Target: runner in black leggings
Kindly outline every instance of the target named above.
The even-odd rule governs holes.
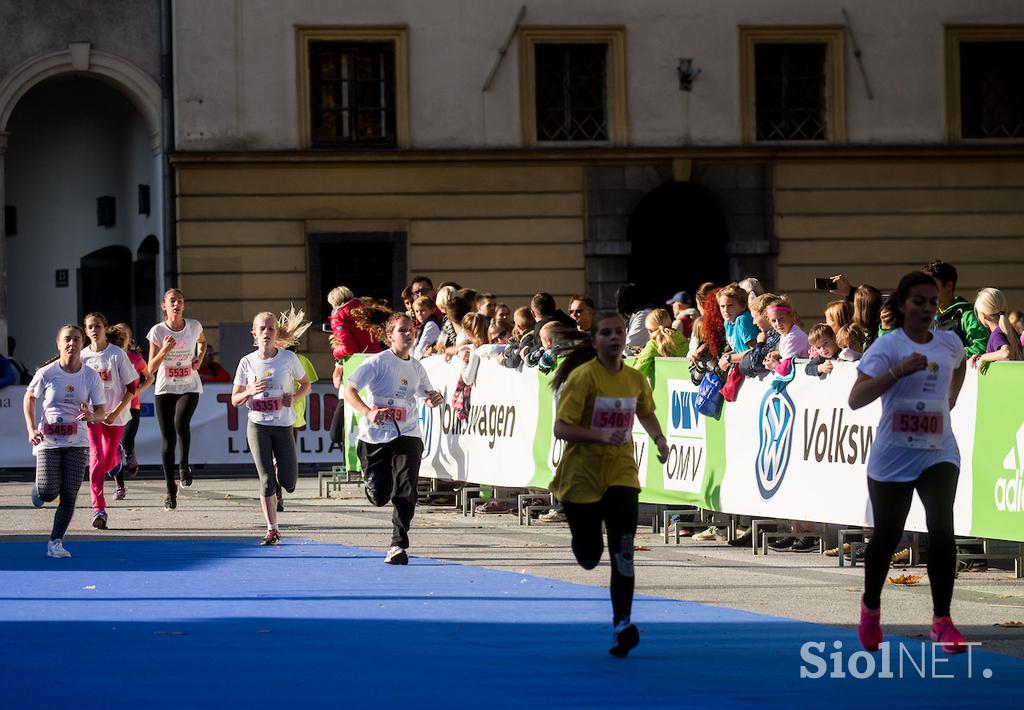
[[[634,586],[633,556],[640,487],[632,442],[633,420],[637,418],[657,445],[659,460],[665,462],[669,450],[656,417],[650,385],[643,374],[623,364],[622,356],[626,340],[626,324],[618,313],[604,313],[593,318],[590,331],[591,340],[568,353],[551,384],[559,393],[554,436],[569,442],[550,489],[562,503],[572,536],[572,549],[578,563],[587,570],[597,567],[603,551],[602,522],[606,526],[611,567],[610,591],[613,614],[613,642],[608,653],[622,658],[639,643],[639,632],[630,620]]]
[[[161,306],[166,319],[152,328],[146,337],[150,344],[149,367],[156,377],[155,402],[156,413],[162,436],[162,460],[167,491],[163,504],[168,511],[177,507],[177,489],[174,466],[176,440],[180,440],[181,448],[180,480],[183,487],[192,486],[192,476],[189,463],[190,423],[197,406],[202,386],[197,370],[205,355],[207,345],[202,326],[198,321],[184,318],[185,300],[183,293],[177,289],[170,289],[165,293]]]
[[[858,376],[849,396],[849,405],[856,410],[882,397],[882,414],[867,464],[868,490],[873,509],[874,533],[865,553],[865,578],[858,637],[866,649],[874,652],[882,641],[880,618],[880,596],[888,573],[890,560],[901,538],[915,489],[924,507],[929,538],[928,569],[934,613],[930,637],[948,653],[965,652],[964,638],[951,621],[950,610],[956,564],[953,511],[960,461],[959,451],[950,424],[950,411],[955,404],[964,378],[965,360],[962,342],[954,332],[929,330],[938,307],[939,288],[934,280],[922,272],[913,272],[903,277],[895,295],[899,327],[874,342],[858,365]]]

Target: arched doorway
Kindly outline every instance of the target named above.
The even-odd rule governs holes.
[[[140,194],[160,181],[159,157],[152,154],[149,125],[132,101],[110,83],[79,74],[61,74],[36,84],[22,96],[6,124],[9,135],[4,167],[7,203],[17,207],[18,235],[7,238],[7,282],[8,324],[27,363],[39,362],[52,348],[53,327],[98,309],[112,322],[135,320],[133,255],[147,236],[160,231],[160,212],[140,203]],[[146,305],[153,307],[152,295]]]
[[[677,291],[686,290],[692,294],[698,285],[706,280],[724,284],[728,277],[728,259],[726,253],[728,234],[726,222],[715,196],[707,188],[692,182],[669,181],[659,186],[643,197],[630,216],[627,228],[627,237],[631,245],[631,253],[627,262],[628,280],[640,286],[650,302],[662,304]]]
[[[132,304],[133,318],[130,322],[135,333],[145,334],[158,319],[158,262],[160,250],[160,240],[151,233],[142,242],[138,248],[133,270],[133,285]]]
[[[79,315],[79,275],[83,258],[110,245],[135,251],[147,234],[162,235],[160,96],[159,84],[134,64],[107,52],[91,51],[88,43],[74,43],[66,50],[35,57],[11,69],[0,80],[0,204],[14,206],[18,219],[18,233],[0,241],[0,337],[9,332],[18,338],[19,354],[26,363],[37,363],[51,352],[54,327]],[[113,198],[114,221],[98,226],[97,214],[99,197]],[[148,213],[137,208],[145,185],[153,196]],[[127,307],[131,318],[132,268],[129,260]]]

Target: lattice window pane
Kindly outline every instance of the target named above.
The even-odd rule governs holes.
[[[535,50],[536,131],[538,141],[608,141],[607,92],[607,44],[595,44],[536,44]]]
[[[961,135],[965,138],[1000,139],[1024,137],[1024,42],[962,42],[960,47],[961,113]]]
[[[392,146],[396,144],[394,98],[394,44],[389,42],[316,42],[310,44],[311,114],[313,143],[314,147],[333,147]]]
[[[756,139],[762,141],[827,140],[827,124],[826,45],[822,43],[758,43],[755,48],[755,85]]]

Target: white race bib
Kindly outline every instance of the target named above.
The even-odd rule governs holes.
[[[617,398],[613,397],[597,397],[595,399],[590,429],[597,431],[622,431],[627,433],[626,442],[631,442],[636,409],[636,398],[630,397]]]
[[[892,414],[892,430],[893,442],[896,446],[915,449],[938,450],[943,448],[945,420],[945,402],[940,400],[899,399],[894,402]]]

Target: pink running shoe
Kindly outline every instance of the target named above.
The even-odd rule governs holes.
[[[877,650],[883,638],[880,622],[880,609],[876,610],[869,610],[864,604],[862,596],[861,607],[861,614],[858,632],[860,641],[865,649],[872,652]]]
[[[947,654],[955,654],[962,653],[967,650],[964,637],[955,626],[949,616],[942,617],[934,617],[930,634],[932,640],[937,643],[940,643],[943,651]]]

